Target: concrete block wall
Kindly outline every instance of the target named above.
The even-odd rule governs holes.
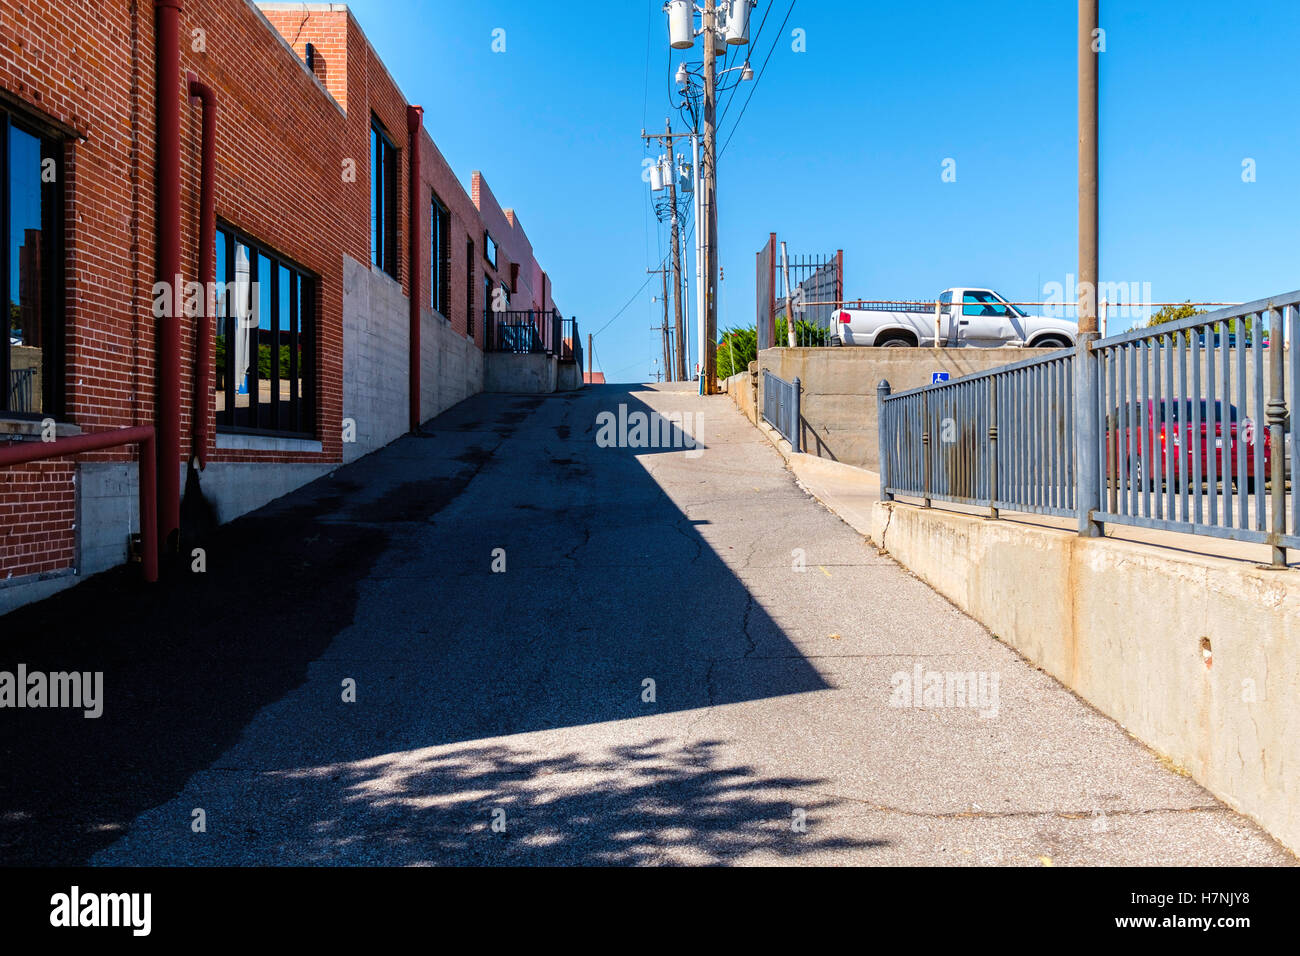
[[[343,420],[356,422],[356,441],[343,444],[343,460],[350,462],[384,446],[409,430],[408,398],[409,380],[409,300],[398,283],[381,271],[345,255],[344,260],[344,319]]]
[[[484,390],[486,361],[482,351],[445,319],[426,310],[422,316],[421,350],[422,354],[421,393],[421,422],[427,421],[469,397]]]
[[[558,385],[558,357],[541,354],[526,354],[492,353],[486,356],[486,369],[484,390],[488,392],[546,394],[556,392]]]

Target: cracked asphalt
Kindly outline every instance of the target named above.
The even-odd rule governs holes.
[[[29,662],[51,659],[51,636],[80,634],[76,602],[108,602],[137,622],[77,646],[106,668],[106,713],[92,733],[79,721],[31,724],[24,742],[6,742],[5,758],[29,775],[26,785],[4,785],[0,848],[11,861],[116,864],[903,864],[908,865],[1295,864],[1288,852],[913,578],[800,489],[776,452],[724,397],[702,398],[677,386],[599,386],[557,397],[479,395],[390,446],[228,527],[214,543],[209,574],[150,600],[110,576],[22,613],[46,622],[44,641],[6,652]],[[700,450],[597,447],[596,416],[623,404],[631,411],[683,412]],[[923,674],[975,674],[987,693],[977,707],[898,697],[919,666]],[[60,769],[43,769],[52,747],[64,747]],[[205,814],[206,832],[193,832],[194,810]],[[355,681],[356,702],[342,700],[347,681]]]

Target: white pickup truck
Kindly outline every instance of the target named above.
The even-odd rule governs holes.
[[[1027,315],[991,290],[979,288],[951,288],[939,295],[937,315],[934,305],[927,308],[915,303],[858,303],[861,308],[845,309],[835,312],[830,344],[838,346],[932,347],[935,343],[937,319],[939,344],[948,347],[1027,347],[1060,348],[1074,346],[1077,334],[1077,324],[1069,320]]]

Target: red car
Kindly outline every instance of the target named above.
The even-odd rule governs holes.
[[[1218,480],[1223,482],[1225,469],[1235,483],[1238,472],[1238,440],[1244,442],[1245,469],[1248,491],[1253,491],[1255,484],[1255,441],[1263,441],[1263,475],[1270,475],[1271,439],[1269,430],[1246,418],[1240,422],[1237,407],[1219,402],[1199,401],[1199,435],[1193,435],[1193,404],[1191,400],[1159,401],[1149,399],[1128,405],[1129,421],[1123,422],[1119,408],[1113,412],[1107,425],[1108,445],[1108,472],[1112,480],[1119,481],[1121,462],[1128,460],[1128,478],[1140,487],[1154,489],[1158,476],[1178,486],[1185,457],[1189,483],[1195,475],[1195,455],[1199,454],[1201,479],[1209,482],[1212,457]],[[1149,450],[1153,475],[1143,480]],[[1212,419],[1214,423],[1213,456],[1210,451],[1210,430]],[[1167,451],[1171,443],[1173,448],[1172,459]],[[1133,421],[1144,416],[1146,422]]]

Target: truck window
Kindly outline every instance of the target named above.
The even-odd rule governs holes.
[[[1007,316],[1007,306],[999,301],[989,292],[979,290],[966,292],[963,298],[963,316]]]

